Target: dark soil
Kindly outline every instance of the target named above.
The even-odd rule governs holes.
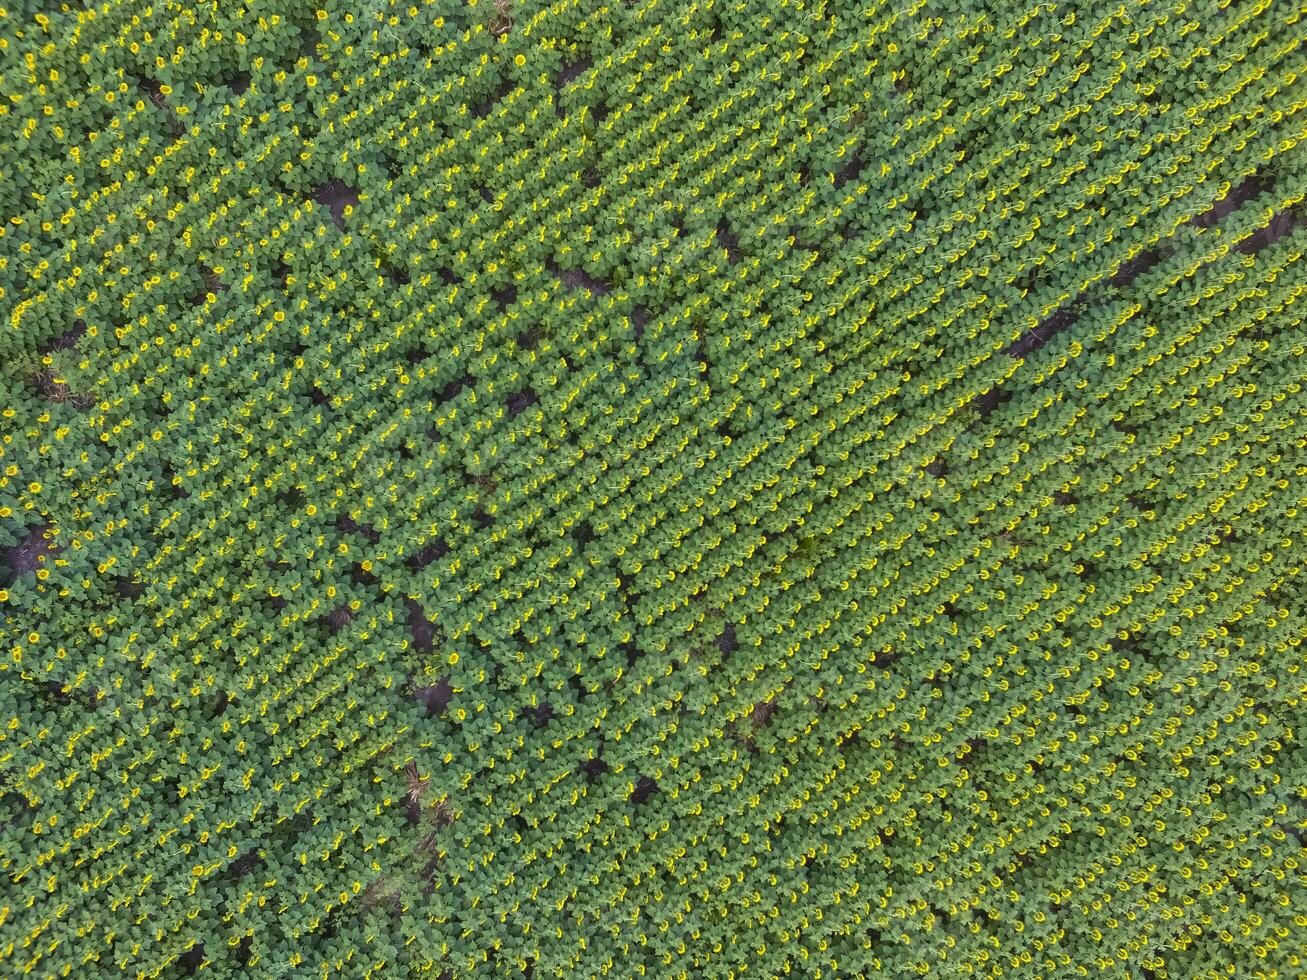
[[[339,180],[335,180],[318,186],[314,191],[313,197],[317,203],[327,207],[330,211],[334,220],[338,227],[343,227],[345,206],[356,206],[360,200],[360,194],[358,190]]]
[[[6,556],[13,575],[19,577],[33,573],[43,566],[46,557],[56,555],[63,549],[46,538],[47,532],[53,530],[50,524],[41,524],[28,529],[26,536],[15,546],[9,549]]]
[[[405,599],[405,606],[408,613],[408,620],[415,646],[420,652],[430,652],[434,649],[435,629],[435,624],[426,616],[425,612],[417,602],[411,599]]]
[[[441,715],[452,699],[453,690],[447,678],[441,678],[433,685],[419,687],[414,692],[414,699],[423,705],[428,714],[434,716]]]

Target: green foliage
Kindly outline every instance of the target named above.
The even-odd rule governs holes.
[[[1300,977],[1304,972],[1304,495],[1302,20],[1294,4],[1133,0],[1122,3],[330,0],[72,1],[0,7],[0,874],[0,975],[44,977],[855,977]]]

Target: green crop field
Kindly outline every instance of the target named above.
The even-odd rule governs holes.
[[[0,977],[9,978],[867,978],[1282,978],[1307,977],[1307,328],[1306,7],[1280,0],[0,0]]]

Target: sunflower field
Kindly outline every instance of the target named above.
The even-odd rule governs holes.
[[[1300,978],[1307,975],[1307,306],[1307,7],[1269,0],[0,0],[0,976],[18,978],[958,978]]]

